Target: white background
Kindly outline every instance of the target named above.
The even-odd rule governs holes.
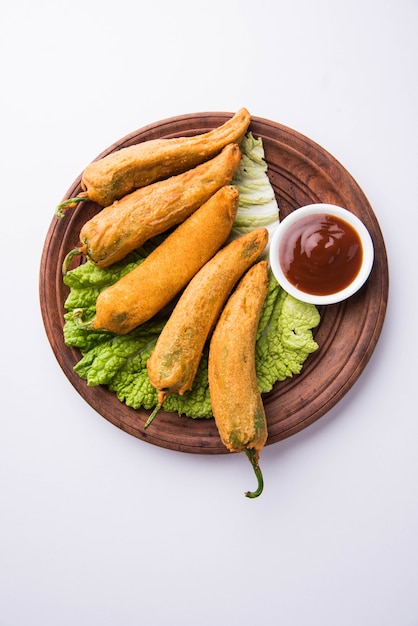
[[[3,0],[0,5],[1,129],[1,245],[0,626],[95,626],[251,624],[294,626],[418,626],[418,464],[416,247],[417,243],[418,117],[418,0],[242,0],[182,1]],[[235,111],[241,107],[307,134],[336,157],[357,180],[373,207],[385,238],[390,266],[390,295],[385,325],[374,355],[357,383],[336,407],[308,429],[262,452],[265,489],[261,499],[250,501],[242,495],[255,481],[244,455],[198,456],[172,452],[139,441],[111,425],[84,402],[60,370],[43,330],[38,297],[38,273],[42,248],[55,206],[85,166],[118,138],[159,119],[196,111]]]

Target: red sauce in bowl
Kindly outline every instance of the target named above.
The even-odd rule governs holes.
[[[354,228],[343,219],[325,214],[313,214],[302,218],[289,227],[281,243],[279,251],[279,262],[288,281],[300,290],[313,295],[328,295],[343,290],[355,279],[360,270],[363,258],[363,251],[360,237]]]

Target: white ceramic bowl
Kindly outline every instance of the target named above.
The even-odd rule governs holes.
[[[373,243],[370,234],[361,220],[351,212],[341,207],[330,204],[320,203],[305,206],[297,209],[284,218],[273,233],[270,243],[269,257],[272,270],[279,283],[289,294],[302,301],[309,303],[320,305],[332,304],[345,300],[358,291],[368,278],[372,268],[374,257]],[[288,280],[279,261],[281,248],[290,228],[299,220],[316,214],[323,214],[340,219],[347,223],[356,231],[362,247],[362,258],[359,270],[349,284],[332,293],[320,294],[320,295],[303,291]],[[327,270],[325,266],[317,267],[313,265],[310,271],[325,274]]]

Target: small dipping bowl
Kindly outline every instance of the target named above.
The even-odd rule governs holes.
[[[373,265],[374,249],[370,234],[361,220],[347,209],[331,204],[320,203],[305,206],[297,209],[283,219],[273,233],[270,244],[269,257],[271,269],[282,288],[297,299],[311,304],[326,305],[340,302],[350,297],[360,289],[369,276]]]

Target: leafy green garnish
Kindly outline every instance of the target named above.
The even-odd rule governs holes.
[[[167,310],[125,335],[117,335],[111,332],[87,330],[75,322],[74,309],[83,309],[83,322],[93,318],[98,294],[141,263],[164,237],[160,236],[150,241],[121,261],[102,271],[88,261],[64,275],[64,281],[70,290],[65,305],[64,341],[66,345],[78,348],[82,355],[74,370],[89,386],[106,385],[125,405],[138,409],[152,410],[156,405],[158,392],[149,381],[146,365],[169,314]],[[283,290],[269,271],[269,287],[259,322],[256,346],[256,369],[258,385],[261,393],[268,393],[276,382],[300,373],[306,358],[319,347],[313,337],[312,329],[319,325],[320,317],[315,306],[298,301]],[[278,221],[279,211],[268,176],[261,139],[255,139],[249,132],[241,144],[242,162],[232,182],[238,187],[240,194],[239,206],[233,230],[232,238],[262,225],[271,230]],[[208,350],[206,346],[192,390],[181,396],[172,393],[163,404],[164,409],[194,418],[212,418],[212,413],[208,384]]]
[[[239,208],[233,226],[233,235],[238,236],[257,228],[264,227],[271,233],[279,219],[279,209],[276,198],[267,173],[268,168],[264,156],[264,150],[261,137],[256,139],[250,131],[243,139],[240,146],[242,154],[242,159],[239,167],[233,178],[232,183],[236,185],[239,191]]]
[[[270,391],[275,383],[300,373],[306,358],[318,348],[318,344],[314,341],[312,329],[318,326],[320,318],[317,308],[313,305],[301,302],[290,295],[280,287],[272,273],[270,271],[269,289],[262,312],[259,324],[256,343],[256,366],[258,385],[261,393],[265,393]]]

